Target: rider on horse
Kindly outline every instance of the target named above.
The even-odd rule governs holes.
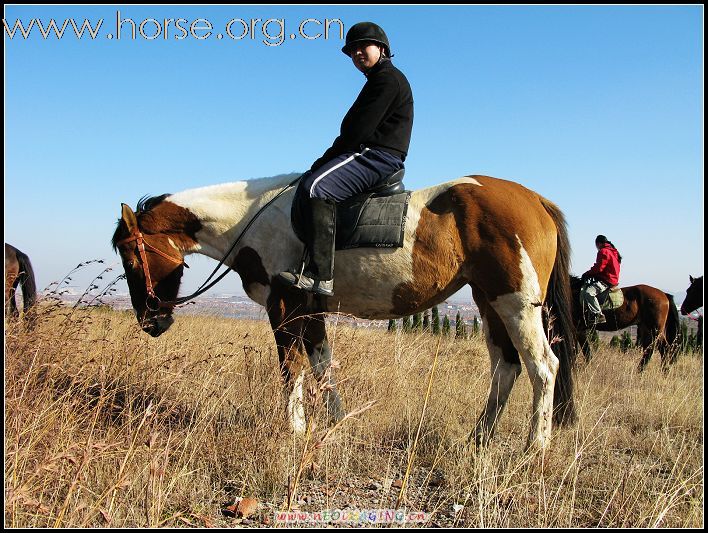
[[[333,284],[336,214],[336,204],[371,189],[395,172],[404,168],[404,162],[409,147],[413,120],[413,98],[408,79],[392,64],[389,42],[384,30],[373,22],[360,22],[349,29],[342,52],[351,58],[355,67],[365,75],[367,80],[358,97],[342,121],[340,134],[329,149],[312,165],[311,169],[302,176],[294,200],[304,207],[309,219],[306,224],[309,230],[305,242],[310,260],[306,266],[281,273],[280,278],[286,283],[301,289],[328,296],[333,296]]]
[[[615,246],[603,235],[598,235],[595,240],[595,244],[598,251],[595,264],[586,272],[582,276],[583,286],[581,290],[581,298],[592,316],[588,322],[588,326],[604,323],[606,320],[597,299],[598,295],[617,285],[619,281],[620,265],[622,258]]]

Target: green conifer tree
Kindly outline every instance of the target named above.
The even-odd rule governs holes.
[[[417,332],[421,330],[422,328],[422,315],[421,313],[417,313],[413,315],[412,327],[412,331]]]
[[[450,335],[451,325],[450,321],[447,315],[444,315],[444,317],[442,327],[442,334],[447,336]]]
[[[432,332],[435,336],[440,334],[440,320],[438,308],[437,306],[436,306],[432,308]]]
[[[458,310],[456,315],[455,324],[455,339],[465,339],[465,325],[461,317],[459,310]]]

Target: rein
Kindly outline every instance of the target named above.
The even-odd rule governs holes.
[[[287,185],[262,207],[258,211],[235,240],[229,249],[209,276],[196,291],[187,296],[181,297],[171,301],[164,302],[154,293],[145,254],[143,242],[159,254],[171,260],[187,266],[183,259],[178,260],[162,252],[146,242],[139,230],[130,237],[119,242],[118,245],[134,240],[138,240],[138,247],[143,265],[148,293],[148,298],[152,298],[158,302],[158,306],[154,309],[150,307],[148,302],[146,301],[149,310],[156,311],[160,308],[171,308],[189,301],[202,294],[214,286],[226,276],[232,270],[228,268],[215,279],[209,283],[212,278],[230,255],[241,240],[247,231],[259,216],[273,203],[283,194],[300,180],[303,175],[300,175]]]
[[[688,318],[696,322],[699,322],[703,317],[703,316],[700,312],[696,311],[693,311],[693,312],[686,315],[687,317]],[[692,313],[696,313],[697,315],[697,317],[692,316]]]

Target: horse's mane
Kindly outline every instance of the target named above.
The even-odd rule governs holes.
[[[147,212],[154,208],[171,194],[162,194],[162,195],[150,197],[146,195],[139,199],[136,208],[136,215]]]
[[[222,189],[229,194],[257,196],[274,188],[289,183],[302,174],[301,172],[282,174],[269,177],[264,177],[206,186],[198,188],[186,190],[176,194],[164,194],[156,196],[144,196],[138,201],[135,212],[139,222],[156,207],[162,203],[165,199],[171,196],[177,196],[193,194],[209,190],[209,189],[216,190]],[[117,243],[125,236],[121,230],[122,226],[121,223],[122,219],[118,219],[117,226],[112,238],[111,243],[114,251],[117,251]]]

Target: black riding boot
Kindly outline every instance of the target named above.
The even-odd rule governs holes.
[[[336,204],[332,201],[315,198],[310,198],[310,204],[312,224],[309,233],[307,246],[310,258],[307,266],[302,273],[284,272],[280,274],[280,278],[287,283],[299,288],[327,296],[333,296],[333,280],[336,226]]]
[[[332,201],[314,198],[310,200],[313,221],[311,243],[311,258],[306,273],[312,274],[313,279],[317,282],[314,288],[315,292],[329,296],[333,295],[333,286],[336,222],[336,203]]]

